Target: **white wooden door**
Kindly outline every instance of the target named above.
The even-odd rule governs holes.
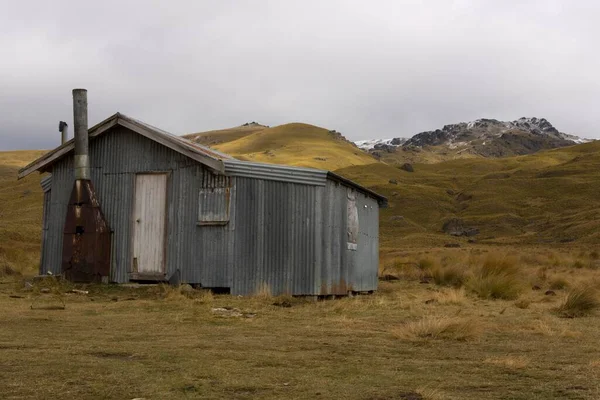
[[[145,276],[163,276],[165,271],[165,248],[167,192],[167,174],[136,174],[133,225],[133,273],[141,278]]]

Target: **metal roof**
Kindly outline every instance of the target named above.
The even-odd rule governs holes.
[[[235,159],[224,160],[225,169],[225,173],[229,175],[243,177],[287,182],[320,186],[325,186],[327,178],[354,188],[376,199],[382,208],[387,206],[387,198],[350,180],[330,171],[311,168],[262,163],[243,161]]]
[[[232,157],[207,147],[192,142],[184,138],[174,135],[145,123],[120,113],[117,113],[89,129],[88,133],[91,140],[101,135],[117,125],[125,127],[133,131],[189,157],[205,165],[219,173],[224,173],[223,159],[231,159]],[[18,171],[18,178],[20,179],[35,171],[44,172],[56,161],[64,157],[74,150],[74,138],[42,156]]]

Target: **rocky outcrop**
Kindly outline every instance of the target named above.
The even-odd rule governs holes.
[[[541,150],[562,147],[584,142],[588,140],[561,132],[557,129],[547,120],[543,118],[523,118],[513,121],[501,121],[494,119],[480,119],[473,121],[446,125],[439,129],[419,133],[408,139],[400,138],[371,140],[356,142],[359,147],[365,150],[383,152],[393,152],[399,149],[407,150],[426,149],[433,147],[445,149],[458,153],[462,152],[488,157],[498,157],[531,154]]]
[[[447,234],[454,236],[463,236],[470,237],[479,234],[479,229],[467,226],[463,220],[456,218],[452,218],[444,223],[442,227],[442,231]]]

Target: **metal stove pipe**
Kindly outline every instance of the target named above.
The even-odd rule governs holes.
[[[73,89],[74,133],[75,148],[74,149],[74,168],[75,180],[90,180],[90,170],[88,136],[87,89]]]
[[[67,142],[68,138],[68,125],[66,122],[62,121],[60,121],[59,124],[59,132],[61,132],[61,145]]]

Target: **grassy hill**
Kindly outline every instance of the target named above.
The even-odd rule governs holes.
[[[42,214],[42,201],[43,197],[40,185],[40,178],[39,174],[33,174],[17,182],[17,172],[20,167],[24,166],[34,159],[42,155],[45,151],[12,151],[10,152],[0,152],[0,276],[7,273],[36,270],[39,260],[40,238]]]
[[[442,225],[451,218],[459,218],[465,226],[479,229],[480,233],[469,239],[490,243],[558,244],[573,241],[580,243],[597,243],[600,238],[600,143],[594,142],[525,156],[493,159],[464,159],[431,164],[415,164],[413,174],[383,163],[371,165],[367,168],[353,167],[341,169],[337,172],[366,185],[390,198],[390,208],[381,211],[382,245],[389,250],[400,247],[461,241],[466,242],[467,238],[453,238],[442,233]]]
[[[293,165],[334,170],[350,166],[370,164],[376,162],[374,158],[343,138],[339,133],[311,125],[300,123],[291,123],[275,127],[262,129],[249,134],[242,134],[240,129],[220,131],[225,139],[211,147],[241,159],[252,161]],[[214,135],[209,132],[195,140],[199,140],[203,137]],[[228,140],[237,135],[242,136],[234,140]]]
[[[185,135],[183,136],[188,139],[203,145],[212,146],[222,143],[229,142],[269,128],[268,126],[263,125],[252,122],[254,123],[249,123],[236,127],[225,129],[202,132]]]

